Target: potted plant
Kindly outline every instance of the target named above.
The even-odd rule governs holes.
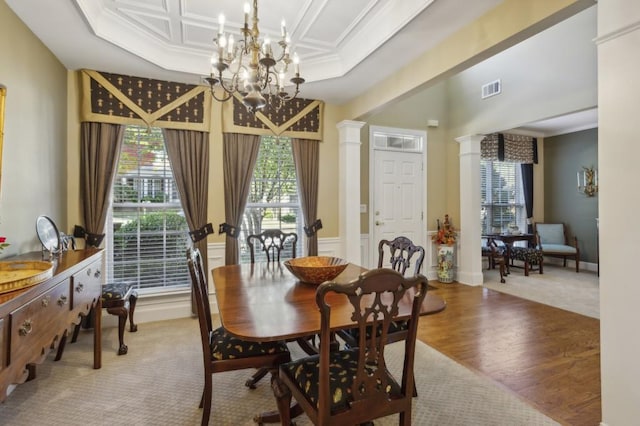
[[[432,236],[432,240],[438,247],[437,263],[438,265],[438,281],[445,283],[453,282],[454,268],[454,248],[457,236],[456,230],[450,222],[448,214],[447,213],[441,226],[439,219],[437,222],[438,228],[437,233]]]

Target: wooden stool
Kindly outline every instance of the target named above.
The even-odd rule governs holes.
[[[107,313],[118,316],[118,328],[119,346],[118,355],[123,355],[128,352],[128,348],[124,343],[124,333],[127,317],[129,318],[130,326],[130,332],[137,332],[137,326],[133,321],[133,316],[138,296],[137,292],[133,288],[133,284],[128,282],[123,282],[119,283],[113,283],[104,285],[102,291],[102,307],[107,309]]]

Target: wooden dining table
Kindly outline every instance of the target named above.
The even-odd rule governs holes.
[[[301,282],[280,263],[255,263],[215,267],[212,272],[221,323],[227,332],[245,340],[262,342],[295,339],[320,333],[320,315],[315,298],[317,285]],[[356,324],[351,318],[353,308],[345,295],[334,295],[329,300],[332,308],[331,323],[332,331],[349,328]],[[441,312],[446,306],[446,302],[439,296],[428,291],[421,309],[421,316]],[[334,281],[338,283],[346,283],[356,278],[367,269],[350,263],[346,268]],[[410,316],[414,292],[409,291],[400,303],[397,319],[406,319]]]
[[[212,270],[220,321],[227,332],[242,339],[250,341],[268,342],[286,340],[297,340],[305,351],[310,352],[311,348],[305,338],[320,333],[320,313],[316,303],[316,285],[301,282],[279,262],[221,266]],[[352,327],[356,324],[351,318],[353,308],[346,296],[334,294],[327,298],[331,306],[331,331]],[[441,297],[428,291],[422,306],[421,315],[433,314],[444,310],[447,304]],[[367,269],[350,263],[345,270],[332,281],[346,283],[356,278]],[[414,292],[410,290],[400,302],[397,319],[402,320],[410,317]],[[258,424],[278,422],[279,416],[277,411],[258,414],[254,419]],[[292,408],[292,418],[301,413],[300,407],[296,405]]]

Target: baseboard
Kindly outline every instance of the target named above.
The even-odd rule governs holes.
[[[584,261],[580,261],[580,270],[596,272],[598,271],[598,264]],[[544,265],[548,265],[561,266],[563,265],[563,259],[559,258],[545,257],[544,260]],[[567,262],[567,268],[571,268],[575,269],[575,261],[568,259]]]

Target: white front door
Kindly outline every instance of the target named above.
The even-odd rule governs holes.
[[[370,261],[371,266],[377,266],[378,256],[377,250],[378,242],[382,239],[390,240],[399,236],[404,236],[412,240],[414,244],[424,246],[424,237],[426,233],[424,225],[424,202],[423,198],[425,183],[423,167],[423,154],[419,152],[408,152],[381,150],[374,150],[373,187],[371,205],[372,222],[371,237],[372,255]],[[385,262],[388,267],[388,256],[385,256]]]

